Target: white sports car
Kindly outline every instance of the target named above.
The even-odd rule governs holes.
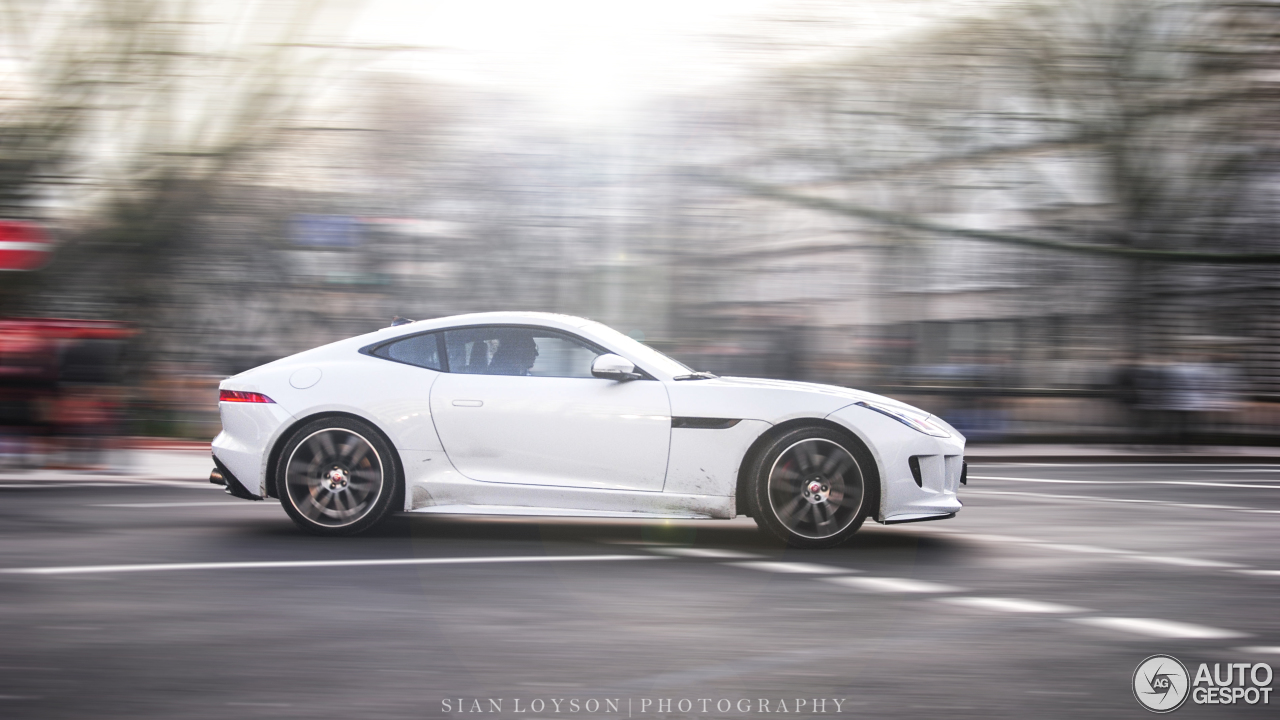
[[[960,509],[958,486],[965,483],[964,438],[945,422],[923,411],[881,396],[841,387],[775,380],[718,377],[692,369],[598,322],[556,314],[503,312],[464,315],[417,322],[400,321],[387,328],[280,359],[227,379],[220,384],[221,433],[213,440],[214,481],[238,498],[275,497],[301,529],[324,535],[353,534],[367,529],[393,512],[640,518],[730,518],[749,514],[762,529],[797,547],[831,547],[849,538],[869,516],[884,524],[950,518]]]

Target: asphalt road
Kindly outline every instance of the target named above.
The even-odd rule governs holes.
[[[1130,689],[1135,668],[1148,655],[1173,654],[1194,674],[1200,663],[1280,663],[1280,466],[971,465],[964,509],[955,520],[889,527],[868,525],[850,545],[831,551],[787,550],[759,535],[750,521],[661,522],[503,519],[402,516],[374,534],[348,539],[316,539],[297,532],[277,504],[236,501],[205,485],[137,480],[0,482],[0,718],[425,718],[486,716],[508,718],[764,718],[813,716],[955,718],[1146,717]],[[1280,695],[1268,705],[1182,706],[1177,717],[1275,717]]]

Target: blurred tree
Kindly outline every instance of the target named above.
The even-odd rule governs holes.
[[[277,0],[258,3],[206,3],[188,0],[2,0],[0,38],[9,55],[5,70],[7,108],[0,121],[0,202],[8,214],[56,216],[62,230],[55,262],[42,276],[60,311],[114,317],[137,323],[153,335],[163,326],[162,317],[173,305],[175,271],[190,252],[201,214],[212,211],[220,189],[242,178],[250,160],[280,142],[288,123],[304,119],[308,108],[343,69],[348,48],[340,43],[358,1]],[[8,297],[8,311],[24,299]]]
[[[1129,260],[1119,311],[1127,318],[1129,354],[1140,359],[1153,341],[1153,314],[1172,292],[1241,274],[1225,269],[1206,276],[1204,264],[1278,263],[1280,208],[1272,199],[1280,158],[1274,119],[1279,115],[1280,3],[1270,0],[1035,0],[1003,5],[987,14],[949,22],[909,41],[863,51],[848,59],[793,67],[759,97],[761,122],[749,126],[742,142],[757,149],[748,164],[738,166],[729,181],[752,194],[928,234]],[[1004,213],[1007,231],[948,223],[941,217]],[[1006,248],[1002,265],[1033,271],[1014,250]],[[1044,267],[1039,283],[1061,279],[1061,268]],[[1187,264],[1172,269],[1164,260]]]

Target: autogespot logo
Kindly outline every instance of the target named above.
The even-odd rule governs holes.
[[[1154,655],[1141,662],[1133,674],[1133,692],[1141,705],[1154,713],[1168,713],[1180,707],[1187,700],[1190,677],[1187,670],[1181,662],[1169,655]]]

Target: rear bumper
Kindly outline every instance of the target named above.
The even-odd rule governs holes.
[[[266,496],[267,459],[271,448],[282,432],[293,421],[293,416],[275,404],[241,403],[221,402],[220,407],[222,430],[212,441],[212,452],[225,478],[228,474],[236,478],[241,486],[251,495],[258,497]]]
[[[227,494],[246,500],[262,500],[262,496],[249,492],[236,476],[214,455],[213,460],[216,468],[210,477],[210,482],[223,485]]]

